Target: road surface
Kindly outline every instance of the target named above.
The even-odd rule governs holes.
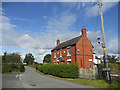
[[[3,80],[2,84],[2,88],[93,88],[95,87],[82,85],[75,83],[65,80],[62,80],[50,77],[43,75],[40,74],[35,71],[35,69],[28,67],[26,67],[26,71],[22,74],[18,74],[17,76],[17,74],[7,75],[3,75],[2,78]]]

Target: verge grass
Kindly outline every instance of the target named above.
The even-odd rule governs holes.
[[[26,65],[29,67],[36,69],[36,65]]]
[[[21,74],[25,72],[16,71],[12,71],[14,72],[9,72],[3,73],[3,75],[12,74]]]

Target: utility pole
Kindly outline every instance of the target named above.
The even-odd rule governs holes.
[[[105,61],[107,57],[106,48],[106,43],[105,39],[104,28],[103,17],[102,8],[102,4],[101,0],[99,0],[99,5],[100,11],[101,21],[102,31],[103,41],[103,45],[102,45],[104,52],[104,59],[105,57],[104,63],[104,67],[107,67],[108,69],[108,62],[106,63]],[[107,70],[107,80],[111,82],[109,72]],[[106,73],[105,72],[105,74],[106,74]]]

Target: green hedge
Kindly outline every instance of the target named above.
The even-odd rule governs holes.
[[[2,73],[5,73],[14,71],[18,72],[16,71],[24,72],[25,70],[24,65],[21,63],[2,63]]]
[[[74,64],[72,63],[70,64],[50,64],[36,65],[36,70],[40,70],[38,71],[45,73],[43,74],[47,74],[60,77],[65,78],[75,78],[79,77],[79,69],[77,64],[75,62]]]
[[[100,79],[104,79],[105,81],[105,74],[102,70],[102,69],[104,66],[104,64],[98,64],[98,69],[99,77]]]
[[[111,73],[119,74],[119,70],[118,66],[119,68],[118,64],[109,63],[108,65],[111,69],[111,70],[110,74]],[[99,64],[98,66],[98,70],[100,79],[105,79],[105,75],[103,71],[102,70],[102,69],[104,66],[103,62],[102,64]]]

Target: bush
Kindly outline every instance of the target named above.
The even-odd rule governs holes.
[[[17,71],[24,72],[25,70],[24,65],[21,63],[2,63],[2,73],[12,72],[13,71]]]
[[[74,63],[75,64],[72,63],[70,64],[50,64],[36,65],[36,70],[40,70],[38,71],[45,73],[43,74],[47,74],[56,76],[64,78],[77,78],[79,75],[79,70],[78,65]]]
[[[98,64],[98,69],[99,77],[100,79],[104,79],[105,81],[105,74],[102,70],[102,69],[104,66],[104,64]]]
[[[20,72],[24,72],[25,71],[24,64],[19,64],[19,70]]]

